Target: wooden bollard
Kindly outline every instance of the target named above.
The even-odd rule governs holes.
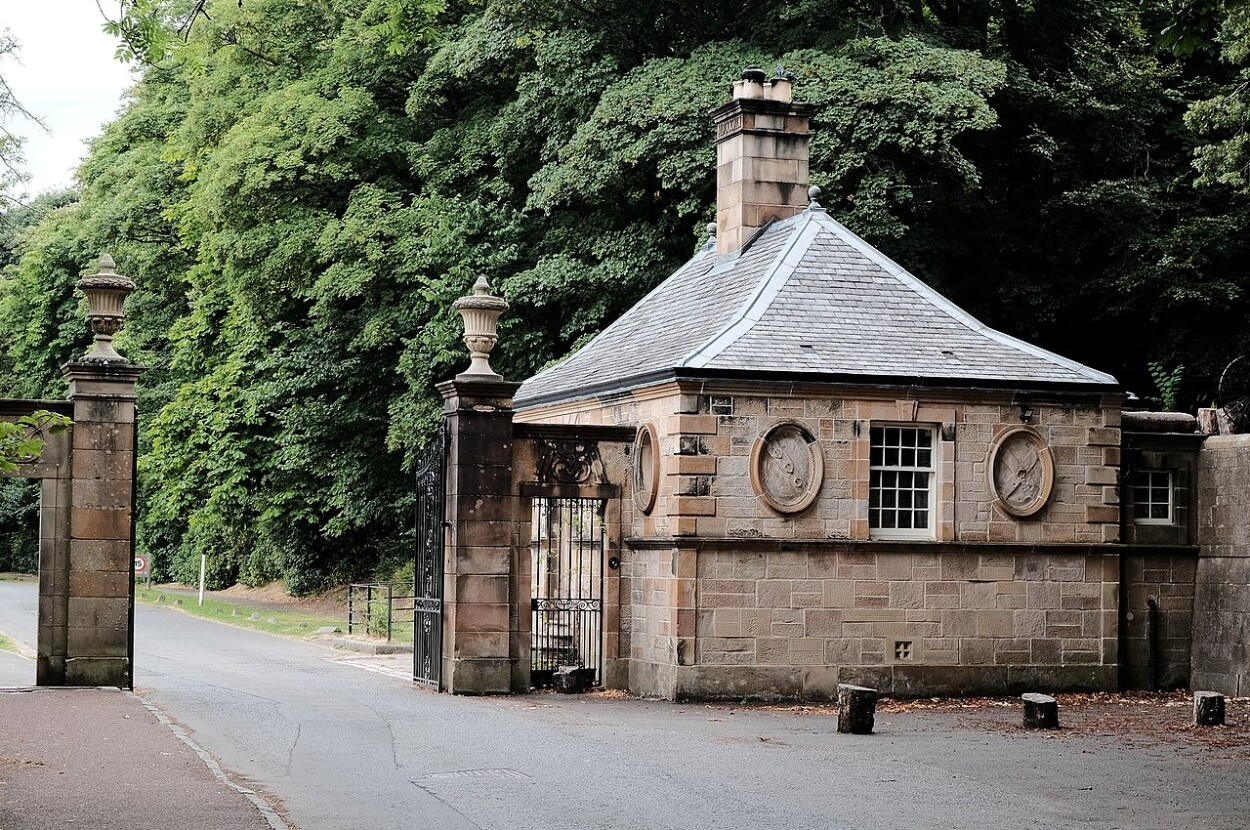
[[[875,721],[875,707],[877,699],[877,690],[871,688],[848,684],[838,684],[838,720],[837,731],[841,733],[860,734],[864,735],[872,733]]]
[[[1030,729],[1055,729],[1059,728],[1058,715],[1058,705],[1056,699],[1048,695],[1036,693],[1027,693],[1022,695],[1023,707],[1023,727]]]
[[[1199,726],[1221,726],[1225,724],[1225,699],[1222,694],[1210,691],[1195,691],[1193,697],[1193,724]]]

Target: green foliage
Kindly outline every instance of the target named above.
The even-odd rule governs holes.
[[[44,446],[46,437],[62,433],[68,429],[70,420],[62,415],[41,410],[29,415],[24,415],[13,421],[0,421],[0,472],[16,472],[20,464],[33,462],[39,458]]]
[[[1151,362],[1147,367],[1164,411],[1177,411],[1179,394],[1182,384],[1185,366],[1178,366],[1169,371],[1161,364],[1157,362]]]
[[[0,479],[0,572],[33,573],[37,571],[39,535],[38,517],[40,492],[39,482],[19,479]]]
[[[1210,97],[1194,102],[1186,116],[1186,123],[1208,142],[1196,148],[1194,164],[1200,173],[1196,183],[1200,185],[1224,186],[1250,196],[1250,3],[1243,0],[1227,0],[1223,3],[1206,3],[1223,11],[1216,37],[1222,58],[1237,71],[1235,76]]]
[[[0,395],[44,395],[62,392],[58,367],[86,344],[74,279],[106,249],[138,284],[117,348],[142,364],[139,542],[161,574],[194,581],[205,552],[213,585],[283,578],[297,594],[335,580],[389,573],[411,558],[411,467],[442,413],[435,385],[466,364],[452,303],[482,274],[509,300],[494,367],[519,380],[594,335],[690,255],[714,213],[713,128],[707,115],[746,63],[781,64],[798,76],[796,95],[815,104],[811,173],[833,215],[992,325],[1119,375],[1130,387],[1151,382],[1147,365],[1187,366],[1183,388],[1204,395],[1229,355],[1250,349],[1250,201],[1238,173],[1244,122],[1226,100],[1245,91],[1235,3],[1204,4],[1185,18],[1171,2],[926,3],[807,0],[767,8],[714,2],[499,0],[447,5],[437,0],[127,0],[115,29],[127,56],[151,63],[118,119],[106,128],[81,168],[78,199],[47,204],[29,227],[0,240],[6,263],[0,293]],[[1197,45],[1219,42],[1226,61]]]

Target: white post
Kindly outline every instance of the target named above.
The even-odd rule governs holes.
[[[199,605],[202,607],[203,603],[205,584],[206,566],[206,554],[202,553],[201,557],[199,585]]]

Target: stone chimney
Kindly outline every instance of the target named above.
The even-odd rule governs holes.
[[[809,120],[815,106],[792,101],[792,77],[778,67],[777,74],[770,82],[760,67],[750,66],[733,86],[731,101],[714,109],[711,114],[717,130],[717,253],[737,251],[762,227],[772,220],[784,219],[803,211],[808,204]]]

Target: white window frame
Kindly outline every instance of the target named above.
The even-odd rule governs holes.
[[[868,445],[869,451],[869,494],[868,511],[869,535],[871,539],[932,540],[936,538],[936,531],[938,506],[936,502],[939,446],[937,425],[910,423],[882,423],[869,423]],[[928,474],[927,501],[927,523],[926,527],[898,528],[873,527],[873,493],[881,488],[874,488],[875,474],[880,472],[907,472]],[[883,440],[888,429],[897,429],[928,433],[930,437],[929,450],[929,466],[872,464],[875,431],[882,430]],[[912,492],[923,492],[912,487]],[[915,509],[913,504],[913,519]]]
[[[1147,525],[1172,525],[1175,521],[1175,477],[1173,469],[1152,469],[1133,470],[1131,478],[1133,520],[1134,524]],[[1141,504],[1147,507],[1147,515],[1151,512],[1150,507],[1164,503],[1149,498],[1160,486],[1153,481],[1153,476],[1164,476],[1166,482],[1167,514],[1165,518],[1140,517],[1137,510]],[[1139,484],[1138,476],[1146,476],[1152,478],[1144,486]],[[1144,501],[1139,500],[1139,495],[1144,489],[1148,498]]]

